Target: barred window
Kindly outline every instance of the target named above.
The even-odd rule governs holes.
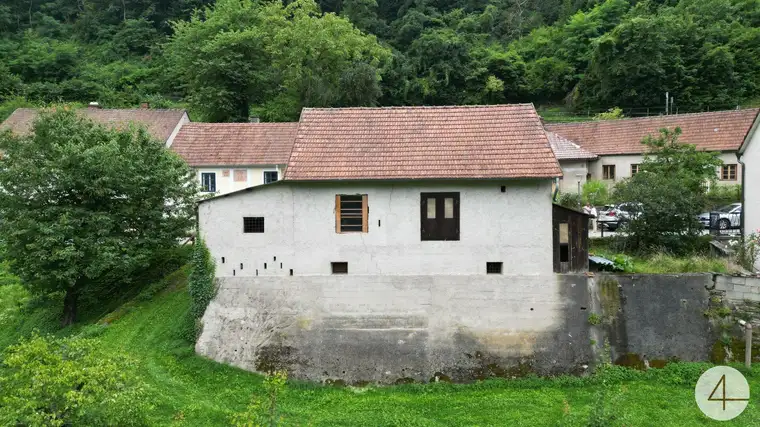
[[[243,217],[244,233],[264,233],[264,217]]]

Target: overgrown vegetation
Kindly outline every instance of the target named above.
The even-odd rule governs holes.
[[[186,339],[191,342],[195,342],[199,336],[202,329],[202,325],[201,320],[206,310],[216,293],[215,278],[215,266],[211,258],[210,253],[201,238],[197,237],[195,241],[191,265],[192,269],[190,273],[188,284],[188,289],[191,300],[190,310],[188,311],[187,330],[185,334]]]
[[[590,239],[590,253],[609,259],[615,264],[611,271],[630,273],[664,274],[679,273],[704,273],[708,272],[721,273],[732,273],[738,270],[728,258],[722,258],[708,255],[706,243],[711,237],[705,236],[703,249],[694,254],[677,256],[663,252],[659,252],[644,254],[632,254],[625,250],[625,241],[617,237],[610,237]]]
[[[0,159],[0,233],[3,237],[3,256],[12,272],[22,279],[21,283],[35,294],[62,295],[63,310],[62,325],[69,325],[76,321],[82,298],[99,299],[102,304],[140,284],[134,282],[164,248],[171,248],[179,238],[185,236],[194,221],[193,206],[196,189],[192,174],[183,160],[165,149],[163,143],[153,140],[144,129],[110,129],[81,117],[65,106],[52,111],[43,112],[33,125],[29,135],[16,135],[6,131],[0,134],[0,149],[4,154]]]
[[[649,136],[641,142],[648,147],[640,167],[640,172],[616,185],[614,191],[614,196],[616,200],[638,203],[638,207],[626,221],[626,233],[621,237],[630,250],[640,253],[655,253],[664,251],[678,255],[698,253],[702,244],[703,225],[697,220],[705,205],[706,183],[715,182],[715,170],[721,163],[717,153],[699,151],[692,145],[679,143],[680,127],[673,130],[662,129],[658,138]]]
[[[0,367],[0,423],[4,425],[37,426],[98,425],[140,426],[148,425],[146,415],[151,408],[149,395],[140,380],[134,374],[134,362],[120,355],[108,355],[98,348],[93,340],[74,338],[59,339],[34,335],[5,350]]]
[[[157,3],[140,0],[5,0],[0,7],[0,58],[0,103],[22,98],[33,103],[98,101],[110,107],[136,106],[145,101],[162,108],[188,102],[198,109],[197,116],[221,121],[244,120],[252,113],[267,119],[298,119],[298,106],[482,104],[523,101],[566,106],[571,112],[585,112],[588,119],[617,105],[626,116],[663,113],[666,90],[676,97],[675,111],[687,112],[733,108],[760,98],[760,7],[757,0],[683,0],[659,1],[607,0],[507,0],[404,2],[393,0],[330,0],[286,2],[218,1],[214,14],[201,13],[191,22],[194,9],[215,5],[214,0],[168,0]],[[565,115],[547,114],[546,118],[573,119]]]

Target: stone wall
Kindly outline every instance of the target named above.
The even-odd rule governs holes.
[[[435,377],[464,381],[494,376],[510,377],[532,372],[540,374],[584,373],[602,353],[604,342],[609,341],[613,361],[632,356],[651,359],[708,360],[710,346],[714,341],[706,311],[712,275],[591,276],[581,275],[466,275],[408,276],[336,275],[330,276],[256,277],[219,277],[219,292],[203,317],[203,332],[195,348],[202,355],[249,370],[288,369],[294,377],[311,381],[357,383],[368,381],[387,383],[430,380]]]
[[[731,276],[717,275],[715,278],[715,290],[724,291],[727,299],[734,302],[751,301],[756,302],[760,302],[760,278],[747,276]]]

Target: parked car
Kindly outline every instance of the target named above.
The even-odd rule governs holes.
[[[725,206],[713,211],[718,214],[716,223],[712,226],[716,229],[725,230],[735,228],[739,228],[741,223],[742,203],[733,203],[733,204]],[[710,228],[711,212],[704,212],[699,215],[699,220],[706,228]]]
[[[602,226],[611,231],[615,231],[631,219],[636,217],[641,211],[642,207],[641,203],[633,202],[629,202],[616,205],[609,205],[604,207],[609,209],[600,211],[600,213],[598,221]]]

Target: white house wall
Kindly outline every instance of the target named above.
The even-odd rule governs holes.
[[[743,155],[742,160],[746,167],[746,175],[744,183],[744,201],[743,210],[745,235],[760,230],[760,131],[756,131],[748,145]],[[756,264],[756,268],[760,270],[760,259]]]
[[[563,177],[560,181],[560,191],[566,193],[578,193],[579,182],[580,184],[581,190],[587,179],[588,169],[586,160],[560,160],[560,165],[563,173]]]
[[[269,166],[241,167],[195,167],[198,184],[202,184],[201,178],[203,173],[216,173],[216,193],[220,195],[225,194],[253,186],[262,185],[264,182],[264,172],[274,171],[278,171],[278,179],[282,179],[284,165],[267,165]],[[234,182],[234,171],[243,169],[247,171],[246,181]],[[224,171],[228,172],[227,176],[224,176]]]
[[[552,274],[552,217],[550,180],[476,183],[390,183],[322,184],[284,183],[255,189],[251,192],[217,199],[201,204],[199,208],[199,228],[217,264],[217,277],[246,276],[286,276],[292,268],[295,275],[331,275],[331,262],[347,262],[349,275],[485,274],[486,262],[503,262],[503,274]],[[460,241],[420,241],[420,192],[460,192]],[[368,233],[336,233],[335,198],[336,194],[368,194]],[[265,217],[265,233],[243,233],[243,217]],[[501,185],[506,185],[506,192],[501,192]]]
[[[610,156],[600,156],[599,159],[589,162],[589,171],[592,180],[602,180],[611,185],[624,179],[631,177],[631,165],[636,164],[641,164],[643,161],[643,155],[612,155]],[[736,152],[722,152],[719,157],[724,164],[737,164]],[[615,165],[615,180],[603,180],[603,166],[605,165]],[[741,165],[737,165],[737,180],[726,181],[716,180],[717,185],[736,185],[741,184],[741,180],[742,170]],[[716,171],[716,176],[720,179],[720,167]]]

